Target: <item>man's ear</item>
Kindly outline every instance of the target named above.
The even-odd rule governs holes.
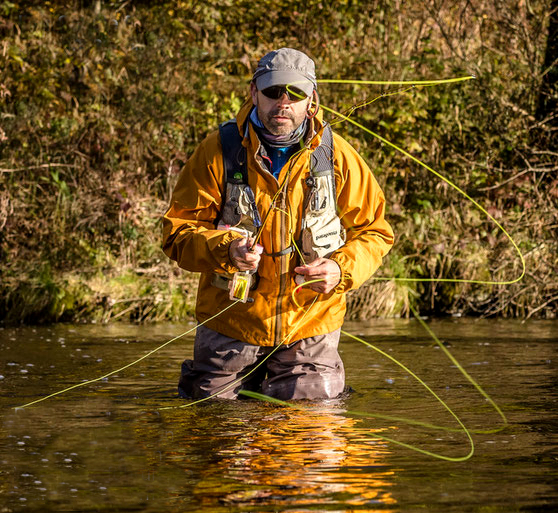
[[[256,107],[257,105],[257,93],[258,91],[254,82],[251,82],[250,85],[250,90],[252,98],[253,103]]]
[[[318,94],[316,90],[314,90],[312,94],[312,96],[309,100],[306,116],[309,119],[313,119],[311,118],[315,117],[319,110],[319,98]]]

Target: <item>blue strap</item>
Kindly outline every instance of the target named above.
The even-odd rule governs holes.
[[[235,118],[219,125],[219,129],[222,148],[223,161],[227,182],[236,183],[242,183],[247,184],[246,148],[242,144],[242,139]]]

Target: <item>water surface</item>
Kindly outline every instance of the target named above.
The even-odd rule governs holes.
[[[189,328],[185,325],[132,326],[128,325],[27,327],[0,329],[0,404],[2,413],[0,447],[0,511],[297,512],[336,511],[540,512],[558,510],[556,432],[556,356],[558,321],[505,321],[461,319],[432,321],[430,325],[465,368],[503,410],[510,424],[501,431],[502,419],[446,357],[416,321],[396,320],[346,324],[345,330],[362,337],[406,365],[432,387],[473,433],[474,455],[466,461],[457,463],[437,459],[375,437],[377,433],[443,456],[462,457],[470,451],[469,441],[453,417],[415,379],[382,355],[344,336],[340,347],[353,394],[341,400],[301,404],[302,410],[249,400],[207,402],[189,408],[159,409],[186,404],[176,396],[176,384],[180,362],[192,352],[192,335],[178,340],[135,366],[105,380],[76,389],[20,411],[13,408],[82,381],[95,378],[128,363]],[[405,422],[353,415],[350,411],[397,416],[446,427],[452,430],[433,430]]]

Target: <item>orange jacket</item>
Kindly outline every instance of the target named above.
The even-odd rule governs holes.
[[[277,181],[265,168],[259,155],[260,142],[250,123],[248,136],[242,142],[247,148],[248,183],[254,192],[262,220],[271,206],[271,200],[291,168],[286,193],[281,194],[265,223],[259,242],[265,248],[258,268],[259,282],[257,288],[249,293],[254,302],[239,303],[205,324],[209,328],[230,337],[261,346],[275,346],[290,336],[289,342],[334,331],[342,325],[346,308],[344,293],[361,285],[375,272],[393,243],[393,230],[384,218],[385,200],[383,193],[367,165],[348,142],[334,132],[334,164],[338,214],[347,234],[346,244],[330,256],[341,268],[341,281],[333,291],[326,295],[320,295],[308,315],[304,316],[305,308],[298,308],[290,297],[295,285],[293,268],[300,264],[296,252],[278,257],[267,256],[287,248],[293,240],[299,240],[305,188],[304,180],[308,174],[311,152],[318,146],[323,128],[320,113],[311,123],[315,136],[306,141],[309,148],[293,158],[293,165],[285,164]],[[230,242],[241,235],[235,231],[216,230],[216,223],[224,200],[225,180],[219,134],[216,130],[200,144],[183,169],[173,193],[170,206],[163,219],[163,251],[183,269],[201,273],[197,297],[196,316],[199,322],[205,321],[232,304],[227,292],[210,284],[214,272],[237,272],[229,257],[228,250]],[[297,302],[307,308],[317,294],[306,287],[297,294]],[[237,116],[240,133],[244,134],[243,127],[251,110],[251,101],[246,101]]]

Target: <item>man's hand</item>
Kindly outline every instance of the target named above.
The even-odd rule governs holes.
[[[237,238],[232,241],[229,246],[229,254],[231,261],[235,267],[242,271],[252,271],[257,269],[263,251],[263,247],[259,245],[254,245],[254,239],[250,238]]]
[[[323,280],[318,282],[310,284],[307,287],[316,292],[326,294],[330,292],[339,284],[341,276],[341,271],[338,265],[334,260],[323,258],[319,258],[306,265],[296,267],[294,271],[305,278],[305,281],[309,281],[318,279]]]

